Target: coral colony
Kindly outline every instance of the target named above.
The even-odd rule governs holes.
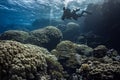
[[[0,80],[120,80],[120,38],[119,40],[120,34],[120,0],[26,0],[1,0],[0,3],[0,61]],[[87,11],[92,13],[89,15],[85,14],[80,17],[79,16],[77,20],[71,19],[82,12],[81,11]],[[65,13],[63,21],[61,18],[63,13]],[[72,14],[72,11],[73,9],[76,13]],[[76,11],[76,7],[79,11],[77,13]],[[66,13],[65,10],[71,10]],[[65,14],[70,14],[70,16]]]

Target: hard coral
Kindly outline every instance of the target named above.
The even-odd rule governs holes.
[[[35,30],[28,33],[29,32],[15,30],[11,30],[7,31],[0,35],[0,39],[3,40],[12,40],[24,43],[28,43],[33,44],[35,45],[44,47],[48,49],[49,50],[50,50],[56,47],[56,46],[61,40],[63,36],[62,37],[62,32],[60,30],[53,26],[47,26],[47,27],[40,29]]]
[[[96,61],[93,61],[92,64],[85,64],[87,63],[83,64],[82,65],[80,69],[80,72],[84,80],[84,78],[85,78],[89,80],[119,80],[120,76],[120,64],[119,66],[120,63],[116,61],[117,62],[112,61],[111,63],[102,63],[98,61],[97,60],[97,64]]]
[[[62,38],[62,34],[60,30],[53,26],[50,26],[40,29],[35,30],[29,33],[32,35],[26,40],[27,42],[35,45],[42,46],[50,50],[54,48],[55,48],[55,46],[59,43]]]
[[[80,25],[76,23],[72,22],[69,22],[66,26],[66,28],[63,32],[63,34],[64,38],[63,36],[64,40],[76,41],[74,40],[76,40],[76,36],[78,36],[80,32],[81,28],[80,30]]]
[[[0,80],[34,80],[32,79],[40,80],[38,79],[37,79],[37,75],[40,74],[41,74],[41,76],[46,74],[47,66],[47,65],[44,53],[45,51],[44,49],[36,46],[24,44],[18,43],[20,42],[10,41],[0,41],[0,69],[1,67],[0,74],[1,72],[0,76]]]
[[[98,58],[102,58],[103,57],[107,54],[107,50],[109,50],[105,47],[107,46],[101,45],[100,45],[96,47],[93,52],[93,56]]]
[[[82,45],[76,44],[70,41],[64,41],[60,42],[57,46],[56,49],[52,50],[51,53],[55,55],[57,58],[58,56],[58,61],[62,64],[64,69],[70,74],[75,72],[77,67],[78,69],[81,64],[83,59],[85,59],[85,56],[83,55],[85,52],[85,55],[90,53],[92,50],[92,48],[89,49],[89,47],[85,45]]]
[[[48,63],[47,72],[50,76],[51,74],[51,78],[52,80],[55,79],[61,80],[62,79],[64,75],[63,74],[63,68],[61,64],[56,60],[54,60],[56,59],[50,56],[48,56],[47,58],[46,56],[47,65]],[[54,57],[55,57],[55,56],[54,55]]]
[[[90,69],[90,68],[89,64],[82,64],[80,70],[81,71],[89,71]]]
[[[0,39],[3,40],[14,40],[20,42],[25,43],[25,40],[29,37],[29,33],[28,33],[24,31],[13,30],[9,30],[5,32],[0,35]]]

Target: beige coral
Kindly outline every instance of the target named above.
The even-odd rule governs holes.
[[[112,61],[109,63],[104,63],[97,61],[92,61],[92,64],[86,64],[88,63],[82,64],[82,65],[79,71],[80,71],[81,74],[86,76],[87,79],[94,80],[119,80],[116,78],[119,78],[120,74],[120,63],[116,61]],[[87,74],[86,72],[87,70]]]
[[[36,74],[40,74],[38,73],[41,72],[45,74],[47,69],[45,68],[47,68],[46,57],[45,59],[46,55],[44,55],[50,52],[46,52],[48,51],[44,49],[33,45],[27,44],[22,44],[18,42],[12,41],[0,41],[0,66],[1,70],[2,70],[0,75],[2,79],[2,80],[6,79],[5,80],[11,79],[9,80],[14,80],[14,79],[18,80],[29,79],[29,78],[34,79]]]

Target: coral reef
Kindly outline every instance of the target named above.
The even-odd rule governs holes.
[[[66,26],[66,30],[69,31],[74,30],[72,31],[76,30],[75,31],[79,28],[79,24],[73,22],[69,22]]]
[[[0,32],[6,31],[0,35],[0,80],[120,80],[120,42],[120,28],[120,0],[101,0],[105,3],[97,3],[92,0],[87,1],[87,0],[80,1],[72,0],[60,0],[61,3],[56,6],[56,1],[54,5],[48,4],[50,0],[45,1],[36,0],[31,1],[27,2],[23,2],[24,3],[22,6],[21,2],[12,1],[1,0],[0,8],[2,13],[1,17]],[[58,19],[62,12],[61,10],[65,1],[68,7],[65,11],[63,7],[63,12],[67,13],[71,12],[74,14],[74,9],[71,11],[75,6],[82,6],[82,11],[83,8],[92,13],[92,15],[85,15],[86,17],[81,18],[77,21],[72,20],[65,20],[63,21]],[[36,8],[38,7],[44,12],[37,14],[33,13],[40,9]],[[36,3],[39,2],[39,4],[32,7],[31,6],[32,3]],[[23,15],[18,9],[23,9]],[[12,17],[15,20],[10,21]],[[25,16],[29,14],[30,10],[30,16]],[[56,12],[61,12],[58,14],[54,13]],[[12,11],[12,13],[8,14],[7,13]],[[23,31],[17,31],[19,30],[25,30]],[[61,6],[61,8],[57,8]],[[31,21],[33,21],[32,23],[31,25]],[[58,25],[58,27],[54,26]],[[39,5],[42,7],[37,6]],[[51,25],[53,26],[46,26]],[[55,7],[52,6],[55,5]],[[16,16],[19,15],[19,17]],[[42,5],[41,2],[42,1]]]
[[[76,49],[74,49],[78,52],[76,53],[87,56],[93,56],[93,48],[90,47],[86,45],[82,44],[76,44]]]
[[[81,31],[80,26],[80,25],[76,23],[72,22],[70,22],[66,25],[65,29],[66,28],[63,32],[63,39],[66,40],[75,41],[79,34],[80,34],[80,29]]]
[[[0,35],[0,39],[3,40],[14,40],[19,42],[26,43],[34,44],[35,45],[44,47],[48,49],[49,50],[50,50],[56,47],[57,44],[59,43],[63,36],[62,35],[61,31],[55,27],[51,26],[50,26],[40,29],[35,30],[28,33],[29,32],[15,30],[11,30],[7,31]]]
[[[55,79],[62,80],[60,79],[64,78],[63,72],[63,68],[61,64],[57,61],[55,56],[53,55],[48,56],[50,55],[48,55],[46,59],[48,65],[47,70],[47,72],[50,76],[51,74],[51,79]]]
[[[75,47],[75,45],[70,41],[63,41],[57,45],[56,49],[52,50],[51,53],[57,57],[59,62],[63,65],[63,67],[69,74],[75,72],[76,67],[80,64],[77,62],[75,54],[76,54]]]
[[[100,45],[93,49],[93,48],[86,46],[88,45],[78,44],[74,43],[70,41],[61,41],[56,47],[56,48],[51,51],[51,55],[50,53],[47,49],[33,45],[29,44],[23,44],[19,42],[7,40],[1,40],[0,43],[0,80],[62,80],[66,79],[67,80],[100,80],[118,80],[120,75],[120,57],[116,50],[112,49],[108,49],[106,46],[102,45]]]
[[[62,78],[63,74],[62,76],[62,71],[63,69],[61,65],[57,62],[58,61],[52,58],[55,56],[50,55],[48,51],[45,49],[41,47],[33,46],[35,45],[26,44],[22,44],[18,42],[14,41],[0,41],[0,80],[48,80],[49,78],[53,79],[54,75],[55,73],[55,76],[58,76],[54,78]],[[50,71],[54,71],[55,72],[50,72]],[[49,72],[51,73],[46,73]],[[53,73],[53,74],[49,74],[52,73]],[[59,80],[61,79],[58,79]]]
[[[83,80],[87,79],[90,80],[119,80],[120,76],[120,63],[119,62],[115,62],[113,61],[109,63],[104,63],[97,61],[91,61],[90,65],[89,63],[82,64],[82,65],[79,71],[80,71],[81,76],[82,74]]]
[[[51,26],[49,26],[44,28],[36,30],[35,30],[29,33],[32,35],[25,41],[27,42],[35,45],[42,46],[48,49],[49,50],[54,49],[52,48],[56,48],[54,47],[59,43],[62,38],[62,34],[60,30],[55,27]]]
[[[54,49],[50,52],[58,58],[58,60],[61,64],[66,72],[66,75],[69,77],[66,77],[66,79],[71,80],[75,79],[76,80],[80,79],[83,80],[118,80],[118,79],[120,75],[120,67],[119,62],[120,58],[116,50],[112,49],[108,49],[106,46],[102,45],[98,45],[96,48],[92,49],[93,48],[86,46],[88,45],[78,44],[74,43],[70,41],[63,41],[61,42],[57,45],[56,49]],[[79,68],[80,66],[80,70]]]
[[[105,38],[101,37],[103,36],[97,35],[91,31],[87,32],[80,33],[80,34],[77,38],[75,42],[81,44],[85,44],[91,47],[95,47],[102,44],[106,41]]]
[[[13,40],[18,41],[24,43],[27,38],[29,37],[29,33],[25,32],[26,31],[13,30],[9,30],[0,35],[0,39],[3,40]]]
[[[27,45],[25,45],[18,42],[12,41],[0,41],[0,61],[1,73],[0,77],[1,75],[1,80],[20,80],[25,79],[29,80],[36,79],[38,74],[41,74],[42,73],[43,76],[45,76],[47,68],[47,65],[44,53],[43,52],[43,51],[46,52],[42,49],[44,48],[40,48],[36,46],[30,45],[25,44]],[[41,73],[39,73],[40,71]]]
[[[69,41],[65,40],[67,41],[62,41],[57,45],[56,49],[53,50],[53,54],[54,52],[59,54],[55,54],[57,55],[64,55],[62,56],[66,55],[71,54],[76,54],[85,55],[85,56],[89,55],[92,56],[89,54],[92,54],[93,50],[90,46],[89,48],[87,45],[72,43],[74,42]]]
[[[90,54],[92,53],[93,49],[89,47],[86,45],[82,45],[76,44],[70,41],[64,41],[60,42],[57,46],[56,49],[52,50],[51,53],[57,57],[59,62],[63,65],[63,67],[67,72],[70,76],[71,74],[76,72],[76,68],[80,68],[78,67],[82,64],[82,60],[86,59],[86,56],[90,55],[91,56]]]
[[[97,46],[95,49],[94,47],[93,55],[94,57],[101,58],[105,56],[106,55],[108,54],[106,54],[108,49],[107,50],[106,46],[102,45]]]

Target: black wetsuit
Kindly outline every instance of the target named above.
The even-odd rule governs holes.
[[[88,14],[92,14],[91,13],[87,11],[83,11],[79,14],[75,13],[81,10],[79,9],[73,10],[71,13],[71,11],[68,7],[66,10],[64,6],[63,11],[64,11],[61,19],[63,20],[67,19],[71,19],[78,20],[78,18],[84,16],[84,13]]]
[[[63,9],[64,13],[63,12],[62,20],[67,19],[71,19],[71,12],[69,8],[65,9]]]

